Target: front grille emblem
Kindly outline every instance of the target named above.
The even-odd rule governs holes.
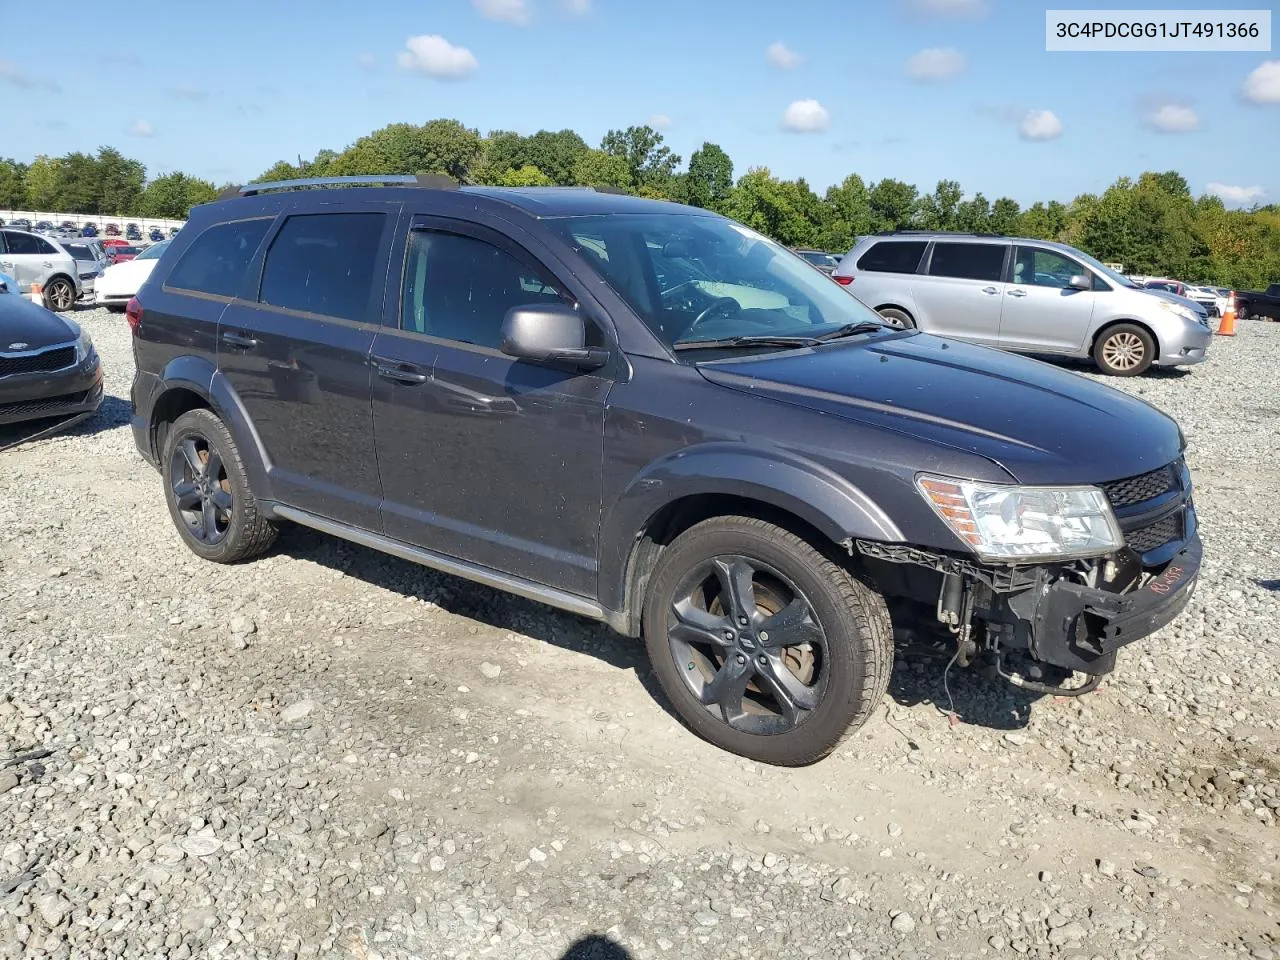
[[[29,347],[29,344],[25,342],[16,342],[8,345],[7,350],[12,351],[20,351]]]

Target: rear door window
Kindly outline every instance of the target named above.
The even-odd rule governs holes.
[[[895,273],[915,273],[927,245],[926,241],[879,241],[863,254],[857,264],[857,270],[864,271]]]
[[[1002,277],[1007,245],[995,243],[969,243],[942,241],[935,243],[929,270],[929,275],[993,282],[1000,281]]]
[[[49,247],[39,238],[30,234],[19,232],[9,232],[5,234],[7,242],[7,253],[14,255],[37,255],[43,252],[42,247]]]
[[[341,213],[292,215],[287,219],[272,243],[266,257],[259,300],[264,303],[293,310],[359,322],[378,322],[378,305],[374,302],[375,274],[386,224],[386,214],[378,212]]]
[[[271,217],[220,223],[205,230],[183,254],[165,282],[164,287],[229,298],[237,296],[243,289],[247,269],[273,220]],[[167,242],[148,249],[168,246]]]

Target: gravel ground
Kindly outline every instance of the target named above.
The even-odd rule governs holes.
[[[1196,370],[1108,382],[1169,410],[1185,428],[1208,555],[1198,595],[1182,619],[1127,653],[1102,691],[1074,702],[1032,698],[963,673],[950,682],[960,723],[948,723],[939,662],[900,658],[884,708],[830,760],[797,772],[768,768],[716,751],[684,731],[663,708],[637,645],[593,624],[302,530],[289,530],[268,558],[232,569],[200,562],[181,545],[162,502],[158,476],[136,456],[127,424],[132,352],[122,316],[81,310],[106,364],[109,396],[98,416],[73,432],[0,454],[0,911],[0,958],[262,957],[389,958],[914,957],[1280,958],[1277,720],[1280,596],[1280,465],[1276,464],[1280,325],[1246,322]]]

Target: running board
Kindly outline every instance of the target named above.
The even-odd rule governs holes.
[[[272,510],[273,515],[424,566],[438,571],[596,620],[608,620],[601,605],[585,598],[468,562],[436,553],[365,530],[353,527],[288,506],[276,504]]]

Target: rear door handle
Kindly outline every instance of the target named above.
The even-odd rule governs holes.
[[[256,339],[248,336],[244,334],[228,331],[221,334],[221,338],[223,342],[229,345],[245,349],[251,349],[257,347],[260,342]]]
[[[994,295],[999,293],[999,288],[992,286],[987,287],[983,288],[982,293],[990,295]]]
[[[1008,295],[1011,297],[1023,297],[1027,296],[1027,292],[1024,290],[1017,289],[1009,291]]]
[[[375,369],[378,376],[386,380],[404,385],[419,385],[429,381],[429,376],[414,365],[393,359],[374,357]]]

